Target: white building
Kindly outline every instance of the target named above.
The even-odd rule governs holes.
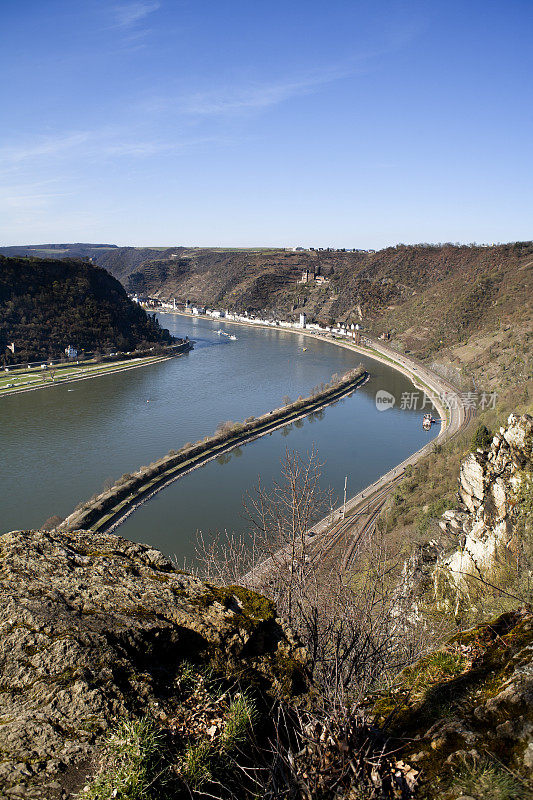
[[[299,325],[301,328],[305,328],[306,326],[306,314],[304,313],[300,313],[299,318]]]

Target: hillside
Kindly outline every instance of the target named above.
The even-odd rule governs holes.
[[[60,252],[64,255],[87,254],[121,281],[127,290],[167,299],[172,298],[287,318],[305,309],[308,318],[327,323],[334,321],[358,322],[378,332],[388,330],[408,348],[423,355],[466,339],[471,332],[505,322],[529,317],[532,284],[533,242],[518,242],[488,247],[460,245],[399,245],[376,252],[366,251],[316,250],[192,248],[140,248],[105,245],[41,245],[42,253]],[[36,247],[1,248],[31,253]],[[299,282],[305,269],[309,271],[309,283]]]
[[[100,252],[97,257],[99,264],[107,268],[130,289],[164,297],[174,296],[210,305],[220,304],[243,310],[274,312],[289,315],[294,305],[307,306],[308,315],[326,322],[332,320],[390,322],[403,332],[404,326],[400,319],[403,307],[417,318],[422,310],[425,323],[437,318],[428,316],[426,307],[438,304],[442,319],[435,337],[444,333],[451,338],[477,325],[485,313],[487,305],[502,304],[505,311],[516,283],[523,284],[532,271],[516,275],[518,268],[533,260],[533,243],[527,242],[489,247],[463,246],[400,245],[375,252],[256,250],[231,250],[199,248],[171,248],[167,250],[120,248]],[[309,270],[311,280],[305,284],[299,283],[303,270]],[[316,282],[314,275],[325,279],[323,286]],[[388,313],[399,308],[398,314]]]
[[[61,252],[63,257],[85,250],[86,255],[113,274],[130,291],[161,298],[183,301],[294,320],[305,310],[309,321],[358,323],[375,334],[390,333],[392,346],[432,361],[465,389],[477,388],[507,390],[527,382],[531,374],[531,298],[533,294],[533,242],[519,242],[495,246],[399,245],[373,253],[368,251],[198,248],[141,248],[100,245],[41,245],[42,253]],[[309,281],[301,284],[302,272],[309,271]],[[20,251],[30,254],[36,247],[19,247]]]
[[[533,242],[525,242],[488,247],[444,245],[401,245],[376,252],[257,250],[233,250],[172,248],[165,250],[121,248],[100,251],[94,259],[122,281],[128,290],[163,298],[189,299],[197,303],[294,319],[300,311],[305,311],[310,321],[359,323],[376,333],[387,331],[400,346],[423,357],[467,341],[470,335],[510,326],[525,335],[530,330],[533,254]],[[305,269],[309,270],[310,282],[303,284],[299,282]]]
[[[117,350],[124,351],[170,343],[173,339],[156,321],[130,300],[121,284],[103,269],[81,261],[26,258],[7,258],[0,255],[0,356],[11,364],[63,356],[66,345],[73,345],[77,350],[100,351]],[[6,344],[15,343],[15,352],[6,351]]]
[[[530,612],[514,612],[448,640],[403,670],[395,683],[368,697],[363,707],[324,708],[310,676],[308,653],[268,599],[240,586],[214,586],[182,572],[157,550],[114,536],[81,531],[69,534],[17,531],[0,537],[2,630],[0,649],[3,667],[0,785],[4,797],[38,800],[107,800],[111,798],[161,800],[254,798],[306,800],[457,800],[460,795],[483,800],[516,800],[530,796],[529,773],[532,761],[531,722],[533,617]]]
[[[398,246],[374,253],[331,251],[231,251],[174,249],[154,257],[145,252],[147,260],[139,264],[143,251],[126,252],[121,248],[101,254],[100,258],[131,290],[165,299],[172,298],[294,320],[304,310],[309,321],[357,323],[376,335],[389,333],[392,346],[431,361],[465,389],[499,390],[500,394],[519,386],[524,389],[532,374],[532,340],[531,299],[533,295],[533,242],[526,242],[487,247],[443,245]],[[300,283],[303,271],[309,270],[310,282]]]
[[[32,245],[20,245],[0,247],[0,254],[7,256],[19,256],[53,258],[91,258],[118,246],[111,244],[73,243],[48,243],[50,244]]]

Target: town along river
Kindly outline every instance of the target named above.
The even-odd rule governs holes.
[[[288,447],[304,455],[315,447],[323,464],[322,485],[332,488],[338,504],[347,475],[349,497],[436,436],[439,426],[427,433],[422,430],[422,409],[401,409],[400,397],[414,389],[408,380],[392,368],[330,343],[278,330],[260,329],[174,315],[160,315],[161,324],[174,334],[195,340],[195,349],[187,355],[142,368],[0,399],[0,486],[0,532],[39,527],[52,515],[67,516],[79,502],[85,500],[124,473],[135,470],[189,441],[193,442],[214,431],[218,423],[228,420],[239,421],[283,405],[283,397],[307,396],[313,387],[328,380],[334,372],[342,374],[363,361],[372,378],[351,396],[314,415],[225,455],[175,482],[138,509],[115,532],[127,538],[151,544],[180,559],[193,556],[197,529],[206,535],[218,529],[241,531],[250,526],[243,511],[243,496],[253,488],[260,476],[265,487],[280,476],[280,460]],[[393,409],[378,411],[374,397],[381,388],[398,398]],[[219,328],[238,337],[235,342],[217,332]]]

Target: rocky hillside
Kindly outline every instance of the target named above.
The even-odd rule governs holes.
[[[162,344],[168,344],[173,340],[168,331],[161,329],[158,322],[130,300],[121,284],[103,269],[81,261],[0,256],[0,357],[9,364],[64,356],[64,348],[69,345],[90,351],[125,351]],[[15,346],[14,353],[5,349],[12,342]]]
[[[70,534],[29,531],[9,533],[0,538],[1,669],[0,718],[0,791],[1,797],[42,800],[138,798],[153,800],[216,797],[256,798],[258,784],[268,800],[395,800],[417,798],[453,800],[465,794],[480,800],[512,800],[528,796],[529,775],[533,762],[533,615],[515,611],[459,635],[404,670],[390,690],[377,692],[357,709],[327,709],[308,678],[306,652],[279,618],[271,601],[239,586],[214,587],[178,570],[159,551],[117,537],[80,531]]]
[[[129,289],[164,298],[188,299],[200,303],[287,317],[302,310],[311,318],[326,323],[333,321],[361,322],[376,331],[388,330],[409,349],[424,355],[462,340],[474,331],[517,320],[529,319],[532,290],[533,244],[529,242],[490,247],[401,245],[375,252],[255,250],[241,251],[175,248],[163,251],[122,248],[101,252],[97,261],[115,274]],[[308,283],[299,283],[304,271],[308,271]]]
[[[390,736],[389,747],[395,747],[397,755],[402,761],[402,776],[408,785],[414,787],[414,796],[427,800],[524,800],[533,796],[533,618],[528,611],[505,614],[488,624],[477,626],[454,637],[443,646],[413,664],[402,672],[394,687],[371,698],[367,705],[376,724],[386,728]]]
[[[460,624],[490,611],[521,604],[529,605],[533,599],[532,571],[533,567],[533,418],[527,414],[520,416],[511,414],[506,425],[496,433],[487,449],[479,448],[468,454],[461,463],[458,485],[459,508],[444,511],[439,521],[440,535],[419,548],[405,564],[400,593],[404,613],[416,622],[427,613],[431,616],[438,610],[445,615],[453,614]]]
[[[96,768],[97,745],[118,720],[137,720],[148,717],[170,740],[179,763],[200,740],[200,730],[208,742],[235,722],[237,702],[230,703],[231,693],[248,691],[254,715],[271,706],[274,696],[294,696],[307,689],[305,654],[277,616],[271,602],[238,587],[217,590],[175,569],[159,551],[115,537],[79,532],[69,535],[25,531],[7,534],[0,538],[1,669],[0,718],[0,796],[8,798],[72,798]],[[205,691],[202,697],[203,708],[191,697],[210,674],[226,682],[215,698]],[[214,726],[209,740],[204,731]]]

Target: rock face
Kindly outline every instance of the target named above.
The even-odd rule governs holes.
[[[276,617],[274,608],[268,600],[238,587],[215,588],[179,571],[161,553],[145,545],[134,544],[117,536],[78,532],[67,534],[29,531],[9,533],[0,538],[1,667],[0,722],[0,796],[12,798],[66,798],[80,789],[91,767],[91,759],[101,734],[120,716],[147,714],[163,719],[173,709],[172,683],[181,662],[210,663],[267,695],[298,693],[306,688],[305,654],[289,630]]]
[[[370,702],[375,721],[380,725],[386,724],[400,755],[418,774],[418,797],[452,800],[469,793],[466,787],[478,783],[475,797],[498,797],[480,792],[483,771],[501,772],[512,783],[515,774],[514,791],[501,797],[530,797],[533,762],[533,615],[528,612],[512,612],[504,615],[490,624],[477,627],[456,636],[440,649],[421,659],[402,673],[395,689],[373,698]]]
[[[478,450],[462,462],[459,481],[459,497],[463,506],[462,511],[447,511],[443,515],[439,526],[444,532],[458,538],[458,547],[451,552],[444,552],[438,557],[435,577],[438,597],[442,592],[442,583],[446,581],[458,590],[458,597],[466,589],[465,574],[476,575],[486,578],[504,568],[517,553],[516,525],[520,508],[517,500],[520,490],[531,484],[533,464],[533,419],[528,415],[519,416],[511,414],[508,419],[508,426],[495,435],[488,451]]]
[[[422,547],[405,565],[398,597],[399,612],[418,619],[424,605],[454,612],[460,618],[462,609],[474,606],[476,594],[483,590],[483,581],[500,584],[505,581],[506,572],[515,564],[520,543],[517,525],[523,510],[520,500],[521,494],[530,492],[533,481],[533,419],[528,415],[519,416],[510,414],[507,427],[502,427],[487,451],[479,449],[465,458],[461,465],[458,490],[461,509],[444,511],[439,524],[446,537],[446,543],[433,541]]]

